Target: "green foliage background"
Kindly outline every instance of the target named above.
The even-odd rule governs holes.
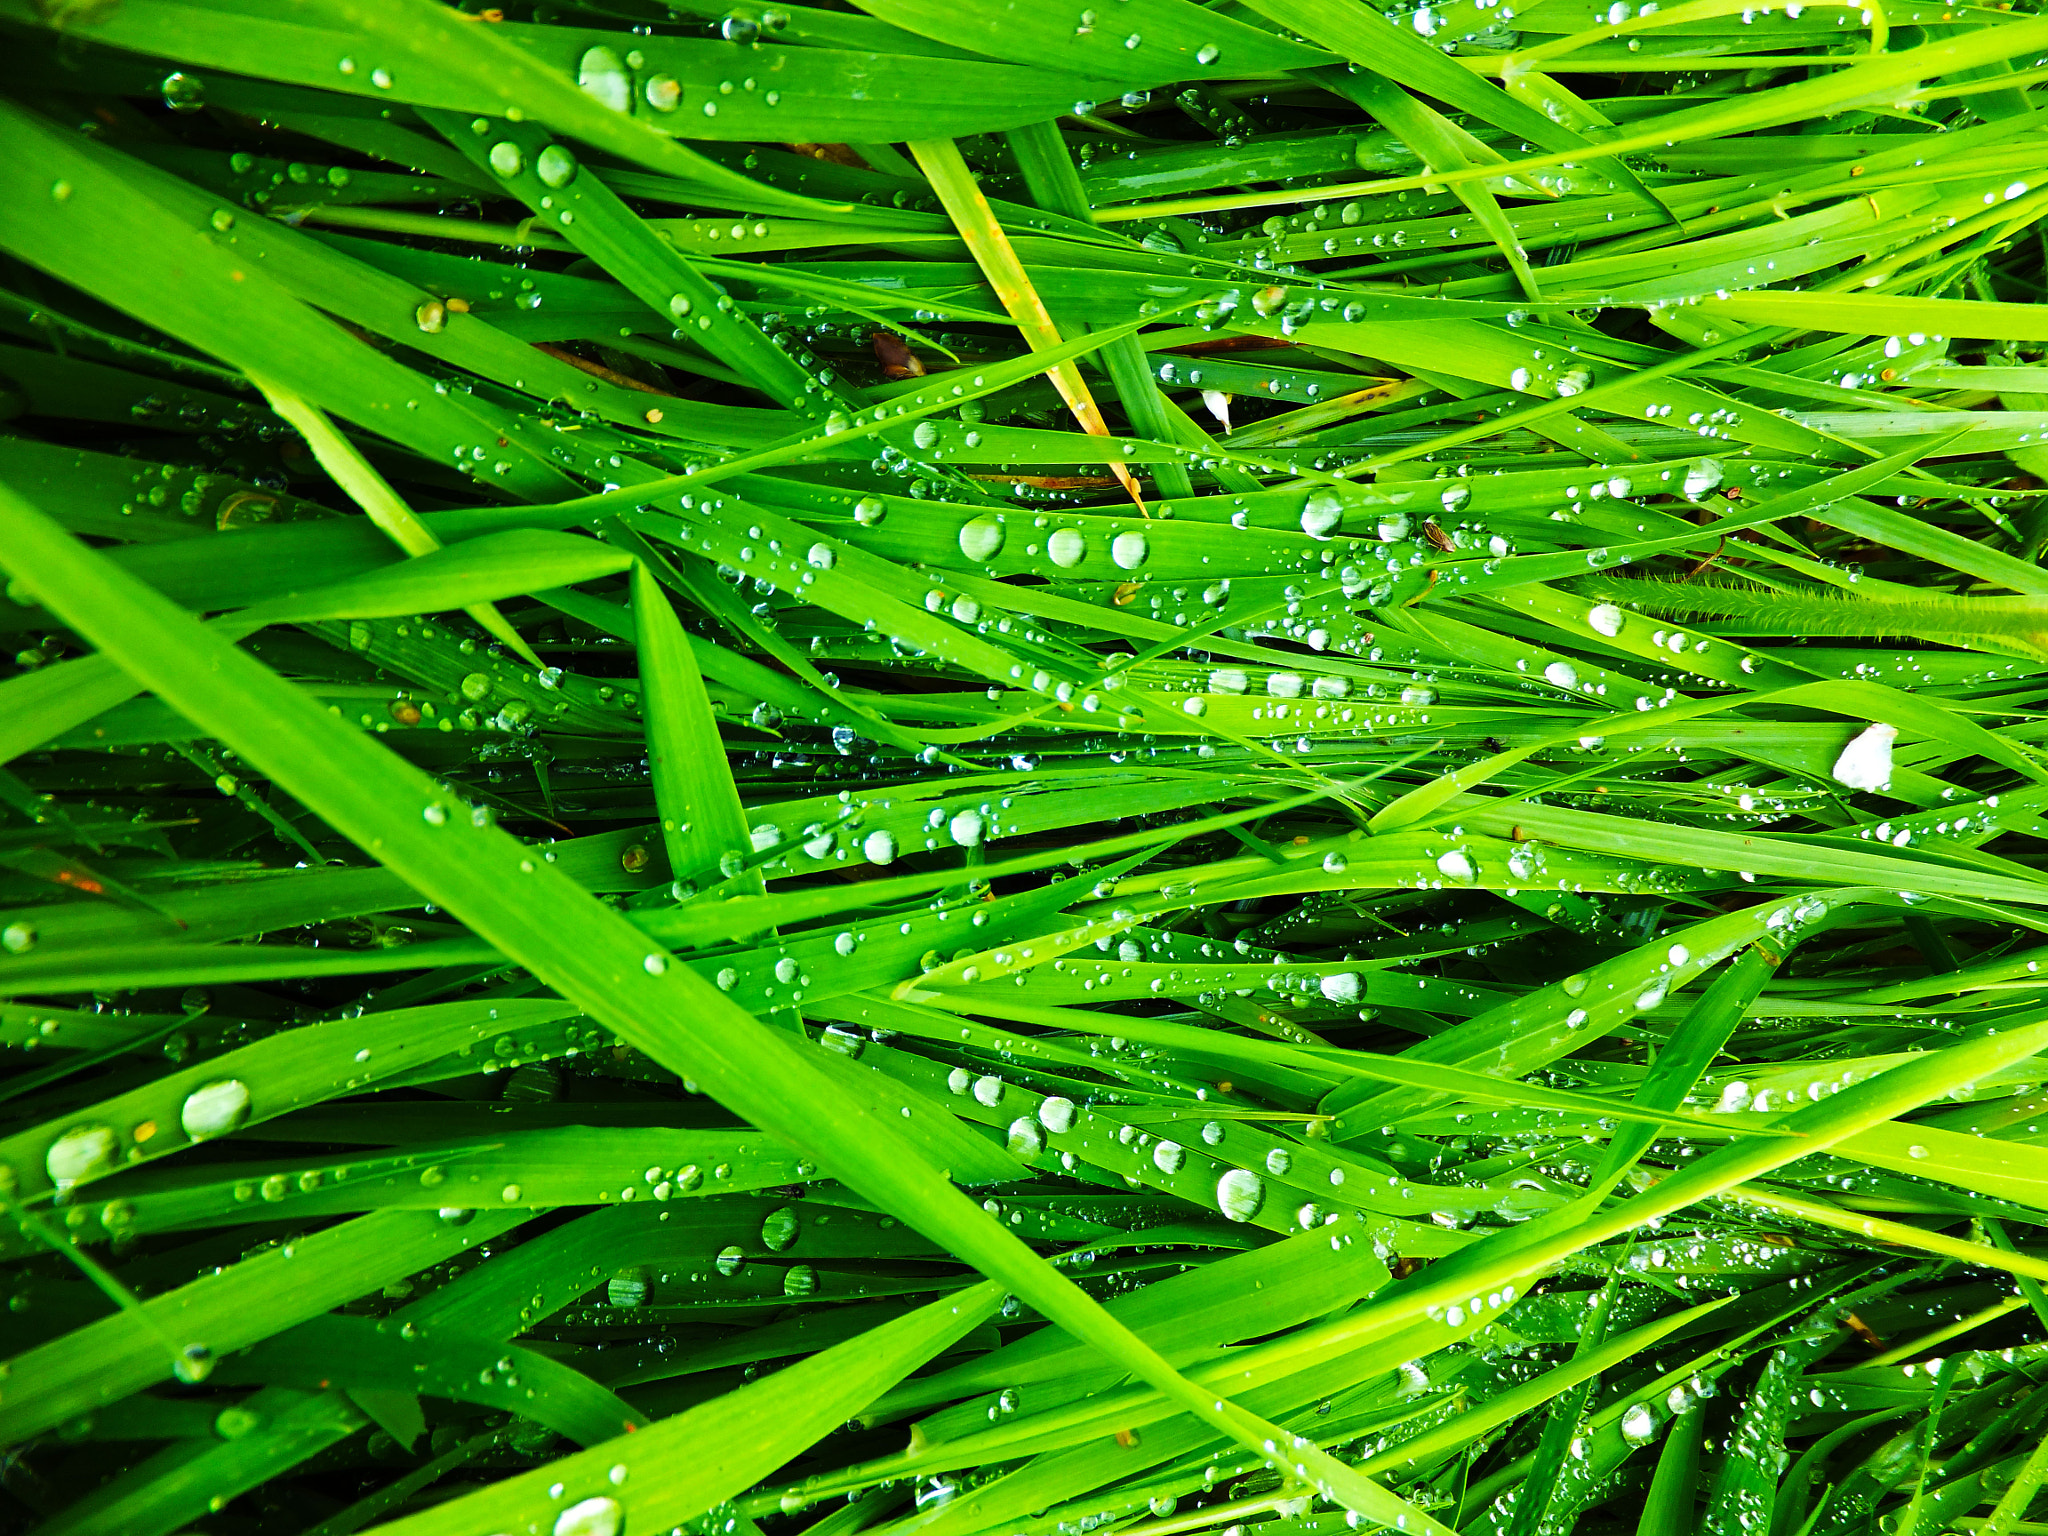
[[[1222,1536],[2023,1533],[2048,1466],[2043,809],[2048,807],[2048,272],[2048,20],[2021,8],[1469,0],[1382,12],[1351,0],[873,0],[813,7],[572,0],[457,9],[424,0],[0,0],[0,618],[14,659],[0,692],[0,1523],[47,1536],[653,1536]]]

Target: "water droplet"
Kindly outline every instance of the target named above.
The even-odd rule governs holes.
[[[1464,884],[1473,883],[1477,878],[1476,866],[1468,854],[1460,850],[1451,850],[1439,856],[1435,862],[1437,870],[1447,879]]]
[[[1076,1120],[1077,1108],[1071,1099],[1056,1096],[1043,1099],[1037,1110],[1038,1119],[1046,1130],[1055,1134],[1061,1134],[1071,1130]]]
[[[1063,568],[1072,568],[1081,563],[1086,553],[1086,540],[1078,530],[1063,527],[1055,530],[1046,541],[1047,554],[1054,564]]]
[[[1007,1130],[1006,1145],[1011,1153],[1021,1156],[1036,1155],[1044,1150],[1044,1133],[1037,1121],[1028,1117],[1019,1117],[1011,1122]]]
[[[111,1170],[115,1163],[119,1148],[117,1137],[111,1127],[101,1124],[86,1124],[69,1129],[59,1137],[46,1154],[45,1165],[48,1176],[60,1193],[81,1181]]]
[[[1145,533],[1138,530],[1127,530],[1116,535],[1111,544],[1111,556],[1114,564],[1123,570],[1135,570],[1144,565],[1149,557],[1149,542]]]
[[[1597,632],[1609,638],[1620,634],[1625,622],[1625,614],[1618,606],[1611,604],[1599,604],[1587,613],[1587,623]]]
[[[415,309],[415,322],[420,331],[430,334],[439,333],[446,328],[448,311],[446,305],[439,299],[429,298]]]
[[[1333,492],[1319,491],[1309,497],[1300,516],[1300,525],[1303,531],[1313,537],[1320,539],[1332,537],[1341,527],[1344,511],[1344,504]]]
[[[241,1080],[229,1078],[206,1083],[185,1098],[180,1111],[181,1124],[186,1134],[195,1141],[228,1134],[248,1121],[251,1108],[251,1092]]]
[[[970,560],[980,563],[988,562],[1003,548],[1005,536],[1004,524],[992,516],[980,516],[962,526],[958,541],[961,551]]]
[[[1320,977],[1318,988],[1322,996],[1330,1001],[1342,1004],[1355,1004],[1362,995],[1362,976],[1356,972],[1340,972]]]
[[[797,1212],[791,1207],[784,1206],[773,1210],[764,1218],[760,1234],[762,1243],[772,1252],[782,1252],[791,1246],[797,1239],[800,1229],[800,1220]]]
[[[1698,500],[1721,484],[1724,476],[1723,465],[1711,458],[1703,458],[1688,466],[1682,482],[1683,494],[1690,500]]]
[[[1851,789],[1881,791],[1889,787],[1893,770],[1893,747],[1898,735],[1897,728],[1889,724],[1877,723],[1869,726],[1850,741],[1838,757],[1831,771],[1836,780]]]
[[[554,1522],[550,1536],[618,1536],[623,1527],[623,1510],[618,1501],[608,1496],[596,1496],[584,1499],[564,1509]]]
[[[1579,680],[1575,667],[1568,662],[1558,661],[1547,664],[1544,670],[1544,678],[1555,686],[1564,689],[1573,689],[1577,687]]]
[[[501,177],[509,179],[521,173],[525,167],[525,157],[519,145],[510,140],[501,140],[490,147],[487,158],[492,170]]]
[[[160,89],[164,105],[174,112],[185,114],[197,113],[205,107],[204,86],[199,77],[180,71],[175,71],[162,78]]]
[[[593,45],[582,54],[578,68],[578,85],[587,95],[616,112],[628,112],[631,106],[631,80],[624,62],[611,47]]]
[[[1169,1175],[1178,1173],[1185,1164],[1187,1151],[1179,1144],[1166,1139],[1156,1143],[1152,1150],[1152,1162],[1161,1172]]]
[[[643,96],[650,107],[659,112],[668,113],[677,110],[681,103],[683,92],[681,84],[674,76],[663,73],[648,77],[643,86]]]
[[[579,169],[577,160],[571,151],[559,144],[550,144],[541,150],[535,161],[535,172],[544,185],[556,189],[569,185],[575,178]]]
[[[1656,1418],[1648,1405],[1639,1403],[1630,1406],[1624,1413],[1620,1422],[1620,1431],[1624,1441],[1634,1447],[1648,1443],[1654,1436],[1657,1428]]]
[[[969,808],[953,814],[948,823],[948,831],[954,842],[962,847],[975,847],[982,843],[986,830],[985,819],[979,811]]]
[[[986,1074],[976,1077],[972,1085],[972,1094],[976,1101],[985,1107],[993,1108],[1001,1103],[1005,1095],[1006,1085],[999,1076]]]
[[[1228,1220],[1247,1223],[1259,1213],[1265,1197],[1265,1185],[1257,1174],[1245,1169],[1233,1168],[1225,1171],[1216,1185],[1216,1203],[1220,1213]]]
[[[1213,65],[1219,59],[1221,50],[1216,44],[1205,44],[1198,48],[1195,55],[1195,59],[1197,63],[1204,66]]]
[[[799,1263],[785,1272],[783,1283],[783,1294],[789,1297],[802,1297],[815,1294],[819,1280],[814,1266]]]
[[[853,514],[857,523],[865,527],[871,527],[880,524],[886,517],[886,505],[877,497],[871,495],[860,498],[854,505]]]
[[[215,1363],[213,1351],[204,1343],[189,1343],[179,1350],[173,1359],[173,1373],[181,1383],[195,1384],[206,1380],[212,1373]]]
[[[879,829],[867,834],[862,843],[863,856],[870,864],[887,865],[896,858],[897,846],[894,834],[886,829]]]
[[[34,947],[38,938],[38,930],[27,922],[13,922],[0,931],[0,947],[13,954],[26,953]]]

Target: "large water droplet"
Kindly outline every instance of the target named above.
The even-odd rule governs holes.
[[[1115,535],[1111,545],[1111,558],[1120,569],[1134,570],[1143,566],[1149,556],[1149,542],[1145,533],[1138,530],[1128,530]]]
[[[894,834],[886,829],[879,829],[867,834],[862,843],[862,852],[868,862],[878,865],[887,865],[896,858],[897,846]]]
[[[594,46],[587,49],[580,58],[578,70],[578,86],[588,95],[613,111],[627,112],[631,105],[631,80],[625,65],[617,52],[607,46]]]
[[[1005,537],[1005,525],[992,516],[982,516],[971,520],[962,527],[959,536],[959,548],[967,558],[978,563],[990,561],[1003,548]]]
[[[578,171],[578,162],[571,151],[559,144],[551,144],[541,150],[535,161],[535,171],[541,181],[548,187],[558,189],[566,186],[574,180]]]
[[[1047,553],[1053,563],[1063,568],[1072,568],[1081,563],[1086,553],[1086,542],[1084,536],[1077,530],[1070,528],[1061,528],[1054,531],[1047,540]]]
[[[1604,636],[1613,637],[1620,633],[1625,623],[1625,615],[1622,609],[1612,604],[1599,604],[1587,613],[1587,621],[1590,627]]]
[[[210,1347],[203,1343],[189,1343],[178,1351],[173,1359],[173,1373],[180,1382],[194,1384],[204,1381],[212,1374],[215,1364],[215,1356]]]
[[[205,1083],[186,1097],[180,1111],[181,1125],[188,1136],[196,1141],[228,1134],[248,1121],[251,1107],[251,1094],[247,1084],[232,1078]]]
[[[886,516],[886,505],[877,497],[871,495],[860,498],[854,505],[853,514],[856,522],[862,526],[871,527],[880,524]]]
[[[103,1124],[88,1124],[71,1128],[62,1134],[48,1151],[45,1161],[47,1174],[60,1193],[80,1181],[109,1171],[115,1164],[119,1143],[113,1130]]]
[[[984,818],[979,811],[969,808],[954,814],[949,820],[948,831],[955,843],[964,847],[978,847],[984,839],[986,827]]]
[[[1044,1148],[1044,1133],[1037,1121],[1028,1117],[1019,1117],[1012,1121],[1007,1130],[1006,1143],[1008,1150],[1015,1155],[1030,1156],[1042,1152]]]
[[[1318,986],[1321,995],[1327,1000],[1342,1004],[1355,1004],[1362,995],[1362,976],[1355,972],[1341,972],[1321,977]]]
[[[1319,491],[1309,497],[1300,516],[1300,526],[1305,533],[1317,538],[1328,538],[1335,534],[1341,526],[1344,513],[1344,504],[1333,492]]]
[[[579,1501],[563,1510],[553,1525],[551,1536],[618,1536],[623,1527],[623,1510],[618,1501],[607,1496],[596,1496]]]
[[[1186,1149],[1176,1142],[1163,1140],[1153,1146],[1152,1155],[1153,1164],[1163,1173],[1171,1175],[1179,1172],[1186,1162]]]
[[[488,161],[493,171],[500,176],[508,179],[521,173],[525,166],[524,154],[518,144],[510,140],[501,140],[492,146],[488,153]]]
[[[1230,1221],[1249,1222],[1260,1212],[1265,1196],[1265,1185],[1257,1174],[1245,1169],[1233,1168],[1225,1171],[1218,1181],[1216,1189],[1216,1204],[1221,1214]]]
[[[1038,1119],[1045,1129],[1055,1134],[1061,1134],[1070,1131],[1076,1120],[1077,1108],[1071,1099],[1056,1096],[1043,1099],[1037,1110]]]
[[[1624,1441],[1634,1447],[1648,1443],[1655,1435],[1657,1424],[1653,1413],[1647,1405],[1639,1403],[1630,1406],[1624,1413],[1620,1422],[1620,1432]]]
[[[789,1297],[802,1297],[814,1294],[817,1288],[818,1279],[816,1270],[811,1265],[799,1264],[790,1268],[784,1275],[783,1294]]]
[[[197,113],[205,107],[204,86],[199,77],[180,71],[174,71],[163,78],[160,87],[163,104],[172,111],[184,114]]]
[[[1711,458],[1703,458],[1688,466],[1682,484],[1683,493],[1688,499],[1697,500],[1722,484],[1724,474],[1723,465]]]
[[[760,1234],[762,1243],[772,1252],[783,1252],[796,1241],[800,1230],[800,1218],[794,1208],[785,1206],[772,1211],[764,1218]]]
[[[1838,757],[1831,771],[1836,780],[1852,790],[1883,790],[1889,787],[1893,772],[1893,747],[1898,735],[1898,729],[1890,724],[1878,723],[1868,727],[1849,742]]]

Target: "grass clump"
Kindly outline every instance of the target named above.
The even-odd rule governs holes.
[[[1,1522],[46,1536],[653,1536],[1229,1536],[2026,1532],[2048,1463],[2042,820],[2048,310],[2041,229],[2048,21],[2022,10],[1442,5],[1385,14],[1342,0],[1108,0],[1096,10],[915,0],[809,7],[48,0],[7,8],[0,120],[0,548],[13,667],[0,681]]]

